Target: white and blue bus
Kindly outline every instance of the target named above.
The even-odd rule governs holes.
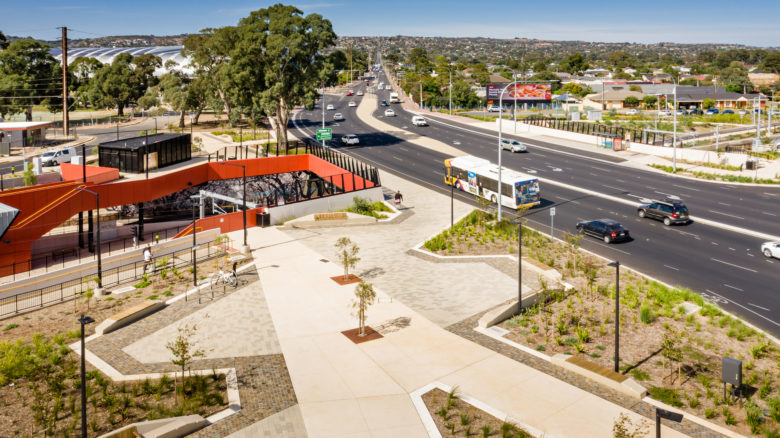
[[[462,156],[448,159],[444,161],[446,170],[445,183],[463,191],[471,193],[495,203],[499,200],[498,187],[498,166],[485,159],[473,156]],[[537,177],[512,170],[502,168],[501,201],[503,206],[516,209],[521,206],[532,207],[540,204],[540,189]]]

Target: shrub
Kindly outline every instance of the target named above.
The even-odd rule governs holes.
[[[759,433],[759,429],[762,412],[761,408],[753,401],[749,400],[745,406],[746,418],[746,423],[751,427],[751,433],[755,434]]]
[[[648,324],[652,324],[655,318],[652,310],[649,303],[645,302],[640,309],[640,319],[643,323]]]
[[[682,401],[680,400],[680,396],[677,390],[669,388],[665,388],[653,386],[648,389],[650,397],[675,407],[682,407],[683,405]]]

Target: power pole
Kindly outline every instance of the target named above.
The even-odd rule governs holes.
[[[62,77],[63,99],[63,136],[69,136],[68,95],[68,70],[67,47],[67,27],[62,27],[62,62],[61,60],[62,68]]]

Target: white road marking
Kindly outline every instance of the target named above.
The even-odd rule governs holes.
[[[720,202],[718,202],[719,205],[730,206],[732,205],[726,203]]]
[[[617,182],[625,183],[626,181],[620,179],[616,179]]]
[[[715,242],[711,242],[712,244],[718,246],[716,245],[720,245],[719,244]]]
[[[728,249],[732,251],[735,251],[735,248],[733,248],[729,247]]]
[[[744,218],[738,216],[725,213],[712,210],[708,210],[709,212],[726,216],[730,217],[744,220]]]
[[[724,283],[724,287],[725,286],[732,289],[742,292],[744,292],[744,290],[731,285],[727,284]]]
[[[747,304],[755,307],[766,311],[770,311],[770,309],[748,302]]]
[[[707,292],[711,293],[718,301],[715,302],[720,302],[731,303],[745,310],[750,312],[771,323],[777,326],[780,326],[780,323],[779,323],[756,312],[740,304],[730,300],[714,292],[707,290]]]
[[[681,188],[688,190],[699,192],[700,191],[699,189],[695,189],[690,187],[682,186],[674,184],[671,184],[676,187]]]
[[[662,265],[665,267],[676,271],[679,271],[679,269],[671,266],[666,265]]]
[[[399,161],[403,161],[402,159],[396,156],[393,156],[393,158]]]
[[[727,265],[741,269],[751,272],[756,273],[759,271],[737,265],[714,258],[711,258],[711,260]]]
[[[767,215],[772,216],[776,216],[778,215],[771,213],[767,212],[763,212],[761,213]]]
[[[621,188],[619,188],[611,186],[604,184],[602,184],[602,186],[616,190],[624,190]]]

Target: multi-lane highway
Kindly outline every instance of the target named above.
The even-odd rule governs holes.
[[[536,174],[540,176],[543,204],[526,214],[532,227],[549,233],[550,220],[548,208],[556,205],[556,235],[566,230],[573,232],[576,221],[603,217],[617,219],[630,229],[635,240],[622,244],[607,245],[590,238],[583,240],[582,247],[666,282],[687,287],[713,298],[727,309],[776,335],[780,334],[780,295],[780,260],[766,259],[758,250],[763,239],[750,234],[754,232],[780,236],[779,212],[780,187],[753,187],[697,181],[624,166],[621,159],[597,153],[589,153],[548,142],[513,135],[509,135],[531,145],[527,154],[503,153],[502,162],[505,167]],[[386,133],[378,132],[357,118],[356,109],[347,105],[350,100],[360,103],[361,96],[327,95],[325,104],[334,104],[335,110],[326,112],[326,126],[332,128],[334,141],[347,132],[360,135],[360,145],[339,150],[432,189],[448,193],[449,189],[443,182],[443,161],[447,156]],[[434,117],[427,117],[430,127],[417,127],[411,124],[412,114],[396,104],[390,104],[397,117],[384,117],[384,107],[377,107],[374,116],[395,127],[438,140],[475,156],[497,162],[497,133]],[[643,198],[660,198],[668,195],[682,196],[697,221],[689,225],[666,227],[660,222],[638,218],[633,205]],[[309,111],[304,110],[296,114],[292,127],[300,135],[312,137],[321,124],[321,106]],[[389,90],[377,91],[379,100],[389,100]],[[335,123],[332,118],[335,112],[343,113],[345,120]],[[381,71],[372,83],[389,82]],[[459,193],[461,199],[473,203],[473,196]],[[354,91],[366,89],[362,84]],[[583,188],[596,194],[583,193]]]

